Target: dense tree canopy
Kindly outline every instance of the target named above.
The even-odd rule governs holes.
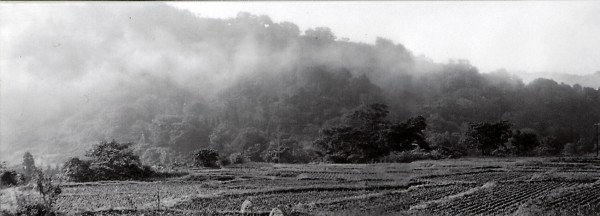
[[[328,27],[302,30],[292,22],[273,22],[269,17],[242,13],[235,18],[223,19],[203,18],[165,6],[148,6],[129,11],[126,17],[116,16],[104,8],[80,7],[97,15],[78,21],[83,25],[93,26],[98,22],[114,27],[116,32],[85,28],[55,34],[65,36],[74,35],[88,35],[92,38],[109,38],[110,34],[128,36],[92,43],[84,38],[75,50],[97,50],[86,64],[93,65],[92,69],[73,72],[73,80],[61,80],[67,91],[78,94],[56,102],[54,108],[46,110],[50,117],[31,122],[10,116],[3,119],[14,133],[3,133],[4,152],[13,152],[38,145],[39,149],[50,153],[65,149],[73,150],[59,155],[68,156],[79,155],[99,140],[115,140],[136,145],[124,149],[111,144],[89,155],[99,161],[91,163],[91,167],[105,167],[107,172],[119,163],[140,164],[128,149],[132,149],[145,163],[162,164],[175,162],[173,158],[188,157],[189,152],[211,147],[224,157],[234,153],[246,156],[253,160],[279,160],[273,155],[300,154],[310,155],[317,146],[335,161],[369,161],[384,155],[388,150],[401,151],[417,147],[428,149],[425,140],[433,140],[431,148],[463,154],[489,154],[500,145],[516,148],[515,154],[561,154],[564,144],[592,147],[593,123],[600,120],[600,89],[596,86],[569,85],[542,78],[526,83],[504,70],[482,73],[465,59],[444,63],[434,62],[423,56],[415,56],[405,46],[381,37],[373,45],[340,39]],[[115,52],[148,56],[148,64],[121,56],[113,58]],[[470,152],[468,129],[482,148],[477,152]],[[285,134],[294,144],[274,145],[280,134]],[[90,82],[90,90],[73,91],[69,88]],[[109,162],[104,159],[113,152],[125,158]],[[522,130],[514,134],[505,125],[492,122],[509,122],[514,130]],[[63,79],[60,68],[52,73],[53,79]],[[594,151],[593,147],[577,148],[579,153]],[[40,65],[55,65],[41,59]],[[483,124],[469,127],[470,121]],[[533,133],[540,144],[527,144],[534,142]],[[111,46],[118,50],[99,49]],[[119,29],[130,29],[125,34]],[[131,15],[140,18],[128,20]],[[42,106],[29,106],[34,110]],[[61,51],[56,56],[67,55]],[[87,80],[88,76],[99,80]]]
[[[476,142],[478,147],[481,151],[481,155],[490,155],[491,151],[497,149],[506,148],[505,144],[507,143],[510,137],[511,133],[511,126],[508,122],[502,121],[503,122],[491,123],[474,123],[470,125],[469,132],[469,136]]]
[[[540,143],[537,135],[534,131],[525,129],[526,130],[514,130],[511,138],[510,139],[510,143],[515,149],[515,154],[521,156],[531,155],[532,154],[534,149],[540,145]]]
[[[388,110],[387,106],[383,104],[372,104],[372,105],[361,107],[346,115],[340,125],[325,129],[321,131],[321,135],[314,143],[326,159],[335,162],[347,163],[348,162],[357,163],[375,161],[388,154],[392,151],[403,151],[412,150],[416,145],[425,150],[430,150],[429,146],[426,142],[422,132],[426,127],[425,119],[420,116],[410,119],[403,123],[393,123],[387,120]]]
[[[70,181],[86,181],[109,180],[117,180],[138,179],[147,177],[153,172],[149,168],[143,166],[138,156],[134,154],[131,143],[119,143],[114,140],[110,142],[103,141],[94,145],[92,149],[88,150],[85,155],[87,159],[82,160],[78,158],[70,158],[63,166],[63,172]]]

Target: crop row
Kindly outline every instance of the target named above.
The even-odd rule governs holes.
[[[440,199],[444,197],[463,192],[475,186],[471,184],[453,184],[430,187],[418,187],[403,191],[398,191],[384,194],[377,196],[370,196],[358,199],[349,199],[332,203],[316,203],[319,210],[328,212],[349,211],[365,211],[382,210],[390,212],[394,212],[407,210],[410,206],[427,201]]]
[[[299,187],[319,185],[324,186],[331,186],[340,185],[339,181],[327,180],[307,180],[299,181],[295,179],[273,179],[275,180],[267,179],[253,179],[251,180],[246,180],[240,181],[230,182],[220,185],[221,188],[226,189],[252,189],[278,188],[295,187]]]
[[[170,199],[185,196],[190,196],[202,194],[209,194],[216,193],[221,190],[217,187],[207,187],[199,183],[189,182],[163,182],[159,183],[120,184],[90,185],[85,185],[73,187],[65,187],[58,199],[56,205],[60,212],[89,211],[94,211],[100,209],[104,209],[125,208],[129,209],[136,208],[141,208],[148,205],[154,205],[160,196],[160,200]]]
[[[129,209],[140,208],[150,205],[157,202],[158,198],[156,193],[137,193],[135,194],[106,194],[84,195],[72,195],[60,196],[56,203],[56,207],[59,212],[67,212],[69,213],[85,211],[93,211],[101,209],[110,209],[125,208]]]
[[[304,200],[314,201],[322,198],[312,193],[303,193],[314,191],[323,191],[325,198],[339,193],[341,197],[349,193],[353,195],[382,190],[394,190],[408,187],[407,185],[390,182],[364,183],[366,182],[343,182],[319,180],[315,181],[311,180],[301,181],[290,179],[261,180],[257,179],[211,184],[192,182],[167,182],[153,183],[85,185],[66,187],[56,203],[61,212],[86,211],[94,211],[100,209],[106,209],[125,208],[129,209],[137,207],[142,208],[149,205],[155,205],[159,194],[162,201],[189,196],[193,197],[220,194],[225,199],[219,198],[214,202],[230,203],[238,209],[240,204],[235,201],[227,201],[231,199],[239,201],[249,197],[264,197],[277,200],[279,196],[287,196],[294,195],[303,196]],[[293,204],[302,200],[293,199],[281,202]],[[272,208],[274,206],[268,205],[264,207]],[[417,181],[410,184],[418,184]]]
[[[449,175],[441,176],[425,177],[425,179],[437,180],[458,181],[467,181],[474,182],[483,183],[491,181],[500,181],[515,180],[524,179],[531,175],[531,172],[482,172],[480,173],[472,173]]]
[[[430,207],[425,211],[436,212],[439,214],[452,215],[477,215],[482,214],[486,215],[497,214],[510,214],[517,210],[521,204],[529,200],[540,196],[552,190],[563,187],[568,187],[580,184],[577,182],[567,182],[545,181],[543,182],[501,182],[490,188],[484,189],[457,199]]]
[[[577,187],[569,188],[551,195],[541,197],[531,202],[537,205],[536,206],[542,210],[562,209],[563,210],[570,211],[575,210],[581,206],[588,205],[600,205],[600,184],[596,183],[596,184],[585,185]]]
[[[524,168],[524,167],[535,168],[557,168],[563,170],[600,170],[600,166],[592,164],[582,163],[528,163],[524,164],[516,164],[515,167]]]
[[[265,189],[247,192],[208,197],[199,197],[180,202],[174,206],[178,210],[207,211],[230,211],[238,209],[243,201],[248,200],[252,200],[253,204],[260,211],[269,210],[278,205],[293,205],[317,201],[321,202],[371,193],[405,189],[412,185],[420,185],[422,182],[396,183],[398,182],[370,185],[348,182],[336,185],[326,186],[322,184],[315,185],[308,187],[291,187],[276,189]]]
[[[62,192],[63,195],[81,195],[112,194],[132,194],[141,192],[144,193],[158,193],[159,191],[166,196],[172,195],[176,196],[198,194],[204,194],[214,192],[215,188],[206,187],[196,182],[162,182],[158,183],[151,183],[129,184],[117,184],[101,185],[87,186],[69,187],[65,187]]]
[[[375,173],[359,173],[337,172],[311,172],[309,173],[303,173],[298,176],[298,178],[303,179],[334,179],[355,180],[382,180],[386,179],[386,177]]]
[[[305,172],[303,173],[312,174],[332,174],[349,175],[374,175],[378,173],[364,172]]]
[[[200,211],[234,211],[239,210],[242,203],[246,200],[251,200],[254,211],[268,211],[279,205],[292,206],[301,203],[311,202],[317,200],[325,201],[343,197],[355,196],[367,193],[365,191],[348,190],[350,191],[319,191],[297,192],[276,193],[268,194],[244,195],[228,195],[216,197],[197,198],[179,203],[173,207],[174,209]]]

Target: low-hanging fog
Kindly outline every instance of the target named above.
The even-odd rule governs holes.
[[[600,73],[576,81],[527,78],[527,84],[505,69],[483,74],[466,60],[439,63],[413,54],[401,44],[381,37],[374,44],[358,43],[339,39],[327,27],[301,30],[292,22],[273,22],[268,16],[243,13],[231,19],[201,18],[189,12],[163,4],[50,4],[32,5],[0,5],[1,137],[0,152],[2,160],[18,162],[25,151],[31,151],[41,163],[58,163],[71,156],[79,155],[93,144],[105,139],[136,143],[140,155],[162,153],[159,163],[166,162],[170,156],[183,154],[199,148],[212,147],[225,154],[244,150],[249,134],[260,134],[259,142],[266,142],[282,134],[293,137],[308,148],[320,129],[333,122],[344,113],[361,105],[377,102],[388,104],[393,119],[403,119],[420,114],[428,120],[428,134],[446,133],[461,133],[468,122],[508,120],[518,128],[530,128],[543,137],[552,136],[564,143],[593,142],[593,123],[600,120]]]

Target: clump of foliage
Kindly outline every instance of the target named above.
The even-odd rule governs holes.
[[[80,159],[76,157],[68,159],[64,164],[63,167],[63,172],[66,178],[71,181],[78,182],[83,182],[90,181],[94,180],[93,174],[91,169],[90,168],[90,161],[86,160],[80,160]]]
[[[578,155],[577,143],[568,143],[564,145],[563,151],[563,155],[572,156]]]
[[[297,140],[293,138],[288,135],[282,136],[278,136],[274,141],[270,142],[269,147],[262,153],[262,157],[265,162],[288,163],[306,163],[310,162],[311,158],[309,157],[308,153],[300,144]]]
[[[450,134],[448,131],[444,133],[432,133],[428,134],[427,138],[427,142],[431,145],[432,149],[433,149],[446,158],[456,158],[468,155],[469,150],[469,146],[465,145],[467,143],[460,142],[461,136],[457,133]]]
[[[480,150],[480,155],[486,155],[505,156],[509,155],[520,156],[543,155],[553,155],[561,152],[555,148],[563,147],[550,138],[545,138],[540,141],[537,134],[534,130],[529,128],[512,130],[512,124],[506,121],[499,122],[493,123],[488,122],[476,123],[470,123],[467,135],[466,142],[470,142],[472,146]]]
[[[250,127],[242,130],[238,134],[231,144],[233,148],[238,148],[237,150],[243,153],[250,161],[261,162],[263,161],[262,154],[268,147],[268,141],[267,137],[265,133],[256,128]]]
[[[22,193],[17,195],[17,203],[16,215],[57,215],[57,212],[54,206],[58,198],[62,191],[60,183],[56,184],[54,183],[52,178],[44,175],[43,171],[40,169],[34,169],[32,172],[31,184],[33,193]]]
[[[469,129],[468,133],[469,137],[477,143],[477,147],[481,150],[481,155],[490,155],[492,151],[500,148],[506,148],[505,145],[511,136],[511,124],[505,121],[500,121],[502,122],[492,123],[487,122],[481,123],[472,123],[469,125]]]
[[[63,171],[68,180],[73,181],[88,181],[111,180],[142,179],[152,176],[153,171],[148,167],[142,165],[138,156],[133,153],[132,143],[118,143],[114,140],[110,142],[103,141],[95,145],[85,155],[89,160],[82,160],[78,158],[71,158],[63,165]]]
[[[423,135],[423,131],[427,125],[424,118],[420,116],[408,119],[405,123],[393,123],[387,120],[388,108],[386,104],[373,104],[355,110],[344,117],[342,124],[322,130],[321,135],[314,143],[321,151],[322,156],[326,158],[326,160],[338,163],[360,163],[378,161],[384,156],[388,155],[391,151],[406,151],[414,149],[418,147],[426,151],[431,150]]]
[[[227,166],[231,164],[232,164],[228,156],[220,155],[219,158],[219,162],[220,166]]]
[[[26,176],[21,173],[19,173],[14,170],[9,169],[6,162],[3,160],[0,164],[0,188],[10,187],[19,185],[23,184],[27,182],[25,177]],[[32,158],[32,157],[30,153],[27,152],[25,155],[29,154],[30,157],[26,157],[28,158]]]
[[[228,157],[230,164],[240,164],[245,163],[250,160],[249,159],[245,157],[246,156],[241,153],[233,153]]]
[[[199,150],[193,155],[194,165],[198,167],[200,166],[212,168],[219,168],[219,166],[218,162],[220,158],[218,153],[216,150],[207,148],[205,149],[201,149]]]
[[[24,181],[24,180],[23,176],[17,173],[16,171],[7,169],[6,162],[5,163],[4,161],[0,163],[0,188],[8,187],[17,185],[22,182]],[[23,178],[22,180],[19,178]]]
[[[15,171],[13,170],[2,170],[0,174],[0,183],[1,187],[6,187],[15,186],[20,184],[25,181],[24,177]]]
[[[25,178],[27,182],[31,179],[36,169],[35,162],[33,157],[31,153],[27,152],[23,155],[23,162],[22,162]]]
[[[132,179],[144,177],[148,174],[142,165],[138,156],[133,153],[132,143],[127,143],[121,144],[113,140],[112,142],[102,142],[96,145],[90,150],[86,154],[87,157],[91,158],[90,168],[98,180]]]
[[[537,155],[556,155],[560,154],[563,150],[564,147],[562,142],[555,136],[547,136],[549,137],[545,137],[540,140],[540,144],[535,150],[535,151]]]
[[[509,142],[515,149],[514,154],[520,156],[527,156],[532,154],[534,149],[540,145],[540,143],[537,134],[533,130],[529,129],[525,129],[521,130],[514,130],[510,139],[509,138]]]
[[[594,150],[595,146],[596,139],[592,139],[591,142],[584,138],[580,138],[577,142],[570,142],[564,145],[563,148],[562,153],[563,155],[576,156],[591,152]]]

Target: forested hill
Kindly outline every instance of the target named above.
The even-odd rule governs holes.
[[[593,134],[593,123],[600,120],[600,89],[563,84],[547,79],[537,79],[527,84],[505,71],[482,73],[465,59],[439,64],[421,56],[416,56],[399,43],[379,37],[374,44],[359,43],[337,38],[328,28],[318,28],[302,31],[293,23],[272,21],[269,17],[240,13],[236,18],[224,19],[203,18],[165,5],[128,5],[124,6],[110,5],[53,5],[51,10],[41,11],[48,18],[26,23],[7,46],[11,50],[6,57],[8,71],[2,77],[16,82],[2,82],[2,158],[19,158],[23,151],[30,150],[35,155],[45,155],[48,162],[58,162],[69,156],[78,155],[97,141],[114,139],[120,142],[134,142],[142,159],[151,163],[168,163],[178,155],[188,154],[193,150],[210,147],[225,155],[236,152],[265,150],[275,140],[289,140],[308,150],[321,129],[338,124],[342,115],[362,105],[377,103],[388,104],[391,120],[400,121],[419,115],[426,117],[426,137],[443,137],[458,145],[470,122],[489,122],[508,121],[517,129],[528,128],[542,138],[552,139],[559,151],[565,143],[578,143],[580,151],[590,151]]]
[[[524,73],[519,76],[526,82],[528,82],[541,77],[554,80],[558,82],[563,82],[567,84],[574,85],[578,85],[596,88],[600,88],[600,71],[596,71],[595,73],[591,74],[582,75],[578,75],[559,73]]]

